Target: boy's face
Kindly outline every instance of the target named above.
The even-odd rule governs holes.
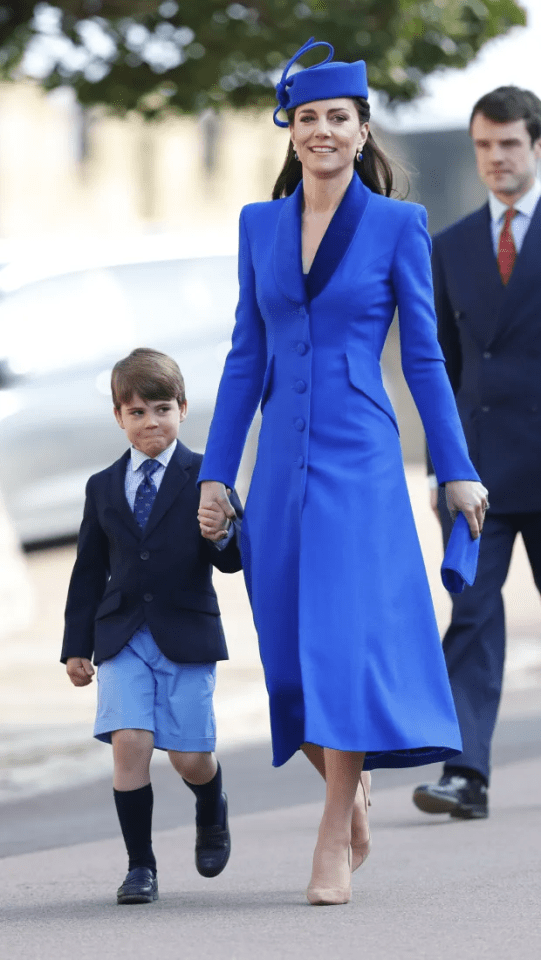
[[[128,439],[135,448],[151,458],[156,457],[176,439],[180,423],[184,420],[187,414],[187,404],[185,400],[180,406],[177,399],[145,401],[138,394],[134,394],[129,402],[121,404],[120,410],[114,408],[115,417],[121,428],[125,430]]]

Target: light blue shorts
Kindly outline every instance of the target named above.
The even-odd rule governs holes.
[[[199,752],[214,751],[216,743],[216,728],[213,704],[216,675],[216,663],[197,663],[179,664],[171,661],[162,654],[151,635],[149,628],[145,625],[136,632],[128,644],[114,657],[101,663],[97,669],[98,705],[93,737],[111,744],[111,732],[121,729],[144,729],[154,733],[154,744],[157,749],[185,752]]]

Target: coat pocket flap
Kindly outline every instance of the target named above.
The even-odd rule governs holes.
[[[192,610],[217,616],[220,614],[217,597],[204,593],[177,591],[172,594],[172,600],[175,607],[183,609]]]
[[[394,411],[379,374],[374,376],[370,365],[366,364],[348,353],[346,353],[346,358],[349,378],[351,385],[362,393],[386,414],[392,422],[398,432],[399,428]]]
[[[96,612],[95,617],[97,619],[104,617],[117,610],[120,606],[122,600],[122,596],[121,592],[117,590],[106,596],[101,602]]]

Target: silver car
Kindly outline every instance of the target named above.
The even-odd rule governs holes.
[[[126,438],[113,419],[109,377],[113,363],[136,346],[151,346],[175,357],[185,377],[189,415],[181,430],[181,439],[194,450],[203,451],[225,356],[229,347],[238,290],[235,255],[182,255],[164,238],[153,242],[140,243],[138,251],[116,258],[107,253],[50,256],[55,263],[14,261],[0,270],[0,493],[21,542],[27,544],[74,535],[80,523],[87,477],[109,464],[126,449]]]

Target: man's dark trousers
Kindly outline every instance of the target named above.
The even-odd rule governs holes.
[[[496,722],[501,693],[505,655],[505,624],[503,599],[501,591],[508,573],[514,541],[518,533],[522,534],[536,586],[541,593],[541,513],[493,513],[489,511],[486,516],[481,542],[477,576],[474,585],[466,588],[462,594],[454,595],[452,620],[442,642],[463,740],[463,753],[450,762],[450,766],[477,770],[489,782],[491,742]],[[448,539],[452,526],[443,491],[439,491],[439,508],[445,544]]]

